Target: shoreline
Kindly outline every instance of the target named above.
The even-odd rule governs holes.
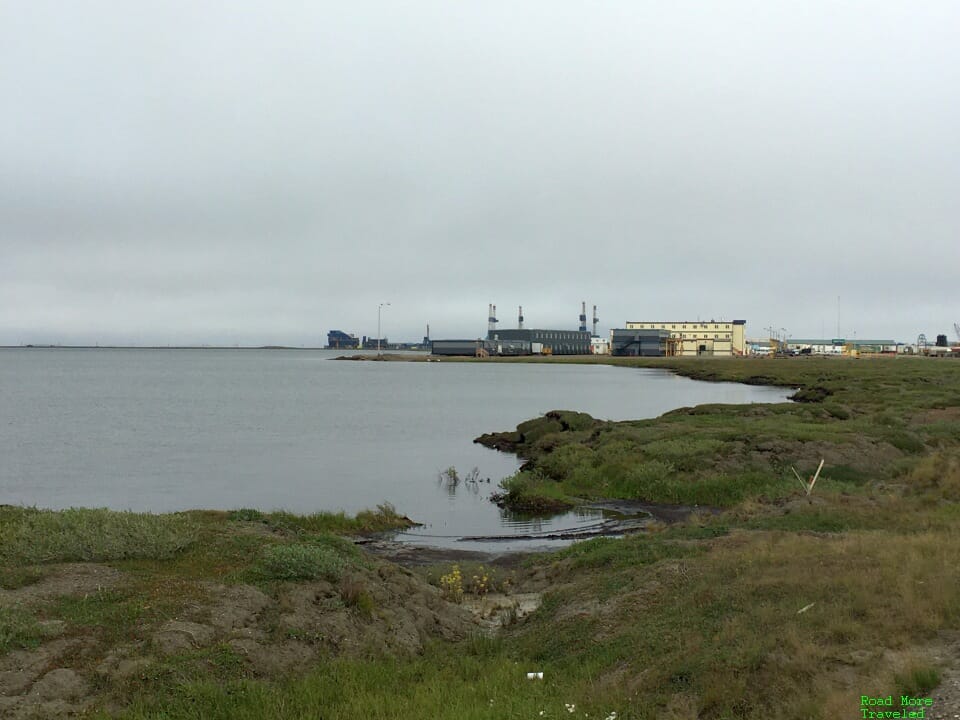
[[[804,403],[687,406],[649,420],[602,422],[577,414],[523,422],[519,446],[530,464],[527,490],[570,495],[579,490],[609,497],[629,488],[641,506],[669,496],[667,511],[688,496],[720,500],[684,504],[700,511],[628,536],[591,539],[547,555],[378,557],[375,539],[353,544],[357,530],[406,520],[383,510],[364,516],[204,511],[149,517],[83,510],[58,513],[0,506],[0,696],[0,715],[67,717],[83,712],[131,720],[152,718],[309,716],[319,705],[342,718],[360,718],[402,696],[405,710],[398,717],[460,717],[465,706],[492,720],[505,714],[568,716],[565,703],[593,716],[763,717],[852,717],[862,695],[929,697],[928,718],[947,718],[960,706],[960,496],[960,365],[947,363],[918,364],[897,360],[856,363],[825,361],[734,363],[714,360],[683,363],[686,376],[736,382],[750,376],[769,384],[826,390]],[[826,463],[814,489],[796,481],[813,475],[821,459]],[[545,673],[536,684],[524,679],[530,670]],[[615,510],[618,502],[606,498],[596,504]],[[755,689],[777,687],[776,697]]]

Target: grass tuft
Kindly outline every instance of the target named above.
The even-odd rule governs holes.
[[[921,697],[926,695],[941,683],[941,675],[937,668],[927,665],[915,665],[906,671],[895,676],[895,682],[898,695],[905,695],[915,697]]]
[[[262,571],[268,578],[276,580],[310,580],[322,578],[333,581],[339,580],[346,564],[342,556],[329,546],[301,544],[292,544],[288,545],[274,545],[267,548],[263,553],[261,564]]]

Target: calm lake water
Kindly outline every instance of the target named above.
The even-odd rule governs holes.
[[[651,418],[673,408],[704,403],[782,402],[789,390],[697,382],[659,371],[592,365],[337,362],[335,351],[290,350],[0,349],[0,502],[58,509],[79,506],[158,512],[198,508],[286,509],[302,513],[324,510],[355,512],[385,501],[426,526],[403,536],[415,542],[445,545],[465,536],[556,530],[596,521],[598,513],[582,512],[532,522],[510,517],[487,500],[499,480],[517,470],[516,458],[471,443],[483,432],[513,429],[518,423],[553,409],[579,410],[606,419]],[[453,466],[463,475],[474,468],[491,482],[451,490],[437,480],[440,470]]]

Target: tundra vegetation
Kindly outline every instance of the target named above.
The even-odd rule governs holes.
[[[81,510],[56,513],[20,508],[0,508],[0,715],[20,718],[78,711],[94,718],[527,718],[550,717],[711,719],[859,717],[861,697],[932,697],[932,711],[948,708],[960,645],[960,362],[926,359],[604,360],[616,365],[666,368],[701,379],[794,387],[798,403],[685,407],[649,421],[603,422],[573,411],[558,411],[481,439],[487,445],[516,452],[525,460],[521,472],[504,482],[502,504],[542,510],[602,497],[699,506],[686,521],[626,537],[588,540],[508,570],[446,564],[414,574],[361,551],[344,536],[402,526],[407,521],[385,506],[361,516],[198,512],[156,516]],[[540,609],[494,634],[476,632],[460,601],[463,594],[499,591],[542,591]],[[812,476],[823,458],[824,468],[810,496],[793,475]]]

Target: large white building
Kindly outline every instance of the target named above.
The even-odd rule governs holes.
[[[703,355],[724,356],[742,356],[746,353],[745,320],[736,320],[723,322],[709,321],[688,321],[670,322],[628,321],[625,326],[629,330],[667,330],[670,334],[667,346],[667,354],[679,356],[699,356]]]

